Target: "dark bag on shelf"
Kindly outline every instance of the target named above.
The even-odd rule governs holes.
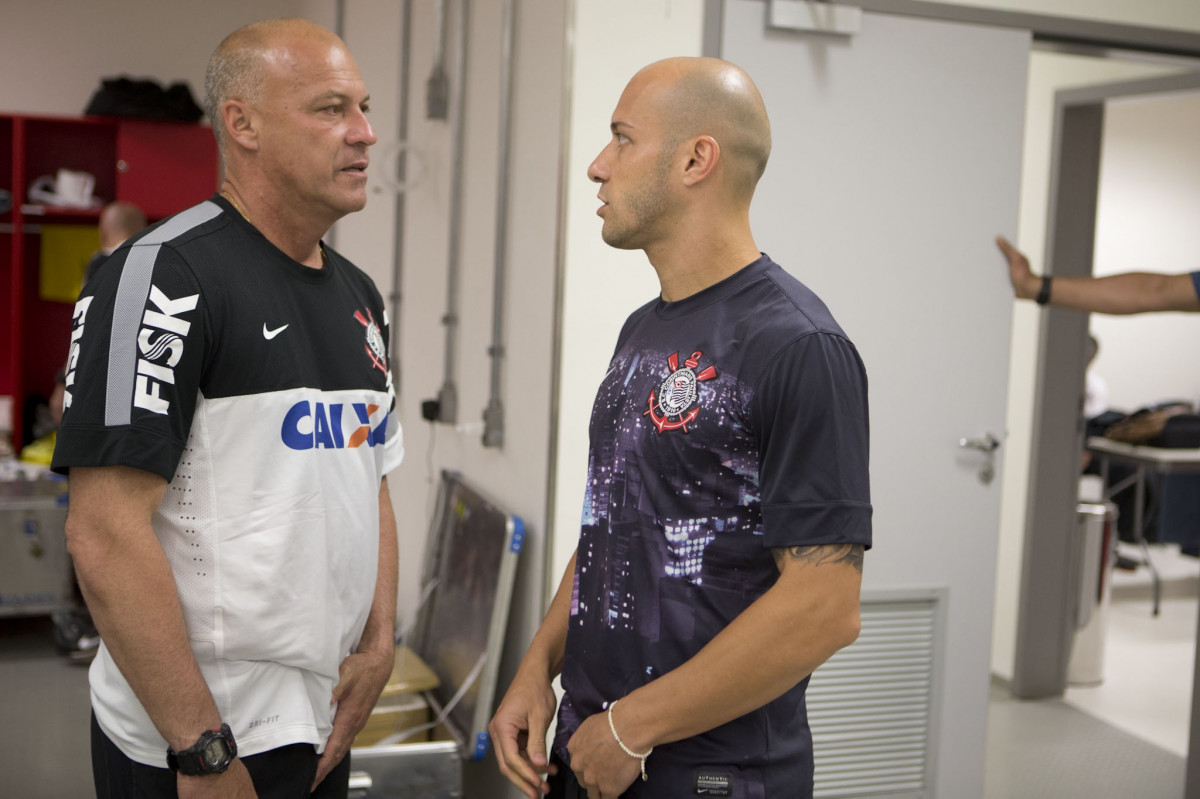
[[[1103,433],[1104,437],[1121,442],[1138,445],[1163,446],[1151,443],[1163,433],[1169,419],[1179,415],[1193,415],[1191,406],[1186,404],[1170,404],[1160,407],[1144,408],[1108,426]]]
[[[180,82],[174,83],[165,89],[155,81],[147,79],[132,79],[126,76],[105,78],[88,103],[85,113],[91,115],[195,123],[203,117],[203,111],[196,103],[187,84]]]
[[[1200,414],[1188,413],[1179,413],[1167,418],[1160,433],[1149,440],[1147,444],[1154,447],[1171,448],[1200,448]]]

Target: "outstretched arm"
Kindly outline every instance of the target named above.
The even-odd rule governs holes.
[[[1142,272],[1130,272],[1098,278],[1082,277],[1053,277],[1048,304],[1058,307],[1108,314],[1133,314],[1157,311],[1200,311],[1200,298],[1191,275],[1187,273],[1174,275]],[[1020,299],[1035,299],[1042,287],[1042,277],[1033,274],[1027,258],[1002,236],[995,240],[1006,259],[1015,296]]]

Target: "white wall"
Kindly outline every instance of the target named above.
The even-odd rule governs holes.
[[[401,618],[407,622],[413,615],[428,523],[441,469],[455,470],[503,508],[524,518],[527,533],[510,614],[509,639],[500,668],[498,691],[504,691],[543,613],[543,572],[548,550],[547,523],[555,305],[564,106],[565,8],[553,0],[523,0],[517,3],[509,168],[506,301],[503,309],[505,353],[501,385],[505,432],[503,449],[482,447],[482,413],[488,402],[490,381],[499,148],[502,3],[472,3],[467,33],[467,84],[460,239],[459,326],[456,351],[457,426],[426,423],[420,416],[420,401],[436,397],[444,381],[446,280],[449,251],[451,183],[454,159],[453,129],[458,93],[455,33],[449,35],[445,65],[450,78],[450,120],[427,119],[425,86],[433,66],[437,34],[434,3],[413,1],[409,109],[409,189],[405,194],[399,294],[399,413],[405,432],[407,460],[390,480],[401,526]],[[365,18],[356,1],[350,3],[345,33],[352,50],[398,52],[399,40],[386,20],[391,0],[377,0]],[[376,262],[391,264],[389,251],[377,240],[379,231],[393,236],[395,209],[372,194],[367,211],[339,223],[337,246],[348,253],[361,236],[373,241]],[[464,767],[467,793],[477,796],[513,795],[490,758]],[[373,96],[374,115],[394,114],[394,93]],[[385,164],[386,140],[381,136],[375,163]],[[447,2],[453,23],[460,4]]]
[[[257,0],[252,4],[237,0],[214,0],[197,5],[156,2],[152,0],[111,0],[107,2],[26,2],[22,0],[0,0],[0,110],[8,113],[81,114],[102,78],[124,74],[137,78],[151,78],[165,84],[177,81],[187,81],[198,104],[202,103],[204,69],[210,53],[225,35],[242,25],[255,20],[281,16],[302,16],[332,27],[334,0]]]
[[[628,314],[660,292],[656,275],[641,251],[615,250],[602,243],[596,185],[586,177],[587,167],[609,140],[611,114],[628,80],[642,67],[662,57],[700,55],[703,17],[701,3],[666,0],[612,0],[602,3],[577,0],[574,4],[574,45],[570,75],[571,95],[564,212],[565,246],[561,375],[558,389],[557,472],[554,513],[554,543],[548,591],[554,591],[577,542],[587,464],[588,422],[596,389],[608,366],[619,330]]]
[[[1200,154],[1200,94],[1190,93],[1111,101],[1106,109],[1097,219],[1095,273],[1100,275],[1135,269],[1166,272],[1200,271]],[[1185,314],[1152,314],[1130,317],[1092,316],[1091,329],[1102,345],[1094,368],[1108,383],[1111,408],[1129,411],[1168,399],[1180,398],[1195,403],[1200,400],[1200,337],[1197,317]]]

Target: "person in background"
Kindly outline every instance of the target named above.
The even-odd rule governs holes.
[[[89,664],[98,650],[100,638],[72,572],[72,580],[75,608],[53,615],[53,638],[56,650],[74,662]],[[92,279],[99,268],[120,244],[146,227],[146,218],[140,207],[130,202],[116,201],[106,205],[99,215],[98,226],[101,248],[91,256],[86,265],[83,277],[84,286]],[[54,388],[48,401],[50,415],[56,428],[61,423],[65,390],[66,366],[56,373]],[[47,449],[47,464],[53,448],[52,443]]]
[[[142,210],[136,204],[125,201],[114,201],[103,207],[98,222],[98,229],[101,247],[89,259],[85,267],[82,281],[84,286],[93,278],[100,267],[122,243],[146,227],[146,218]],[[61,424],[66,371],[65,367],[55,375],[55,387],[49,400],[49,409],[55,425]]]
[[[368,276],[320,240],[333,223],[365,206],[369,147],[375,143],[365,82],[345,44],[329,30],[305,20],[276,18],[241,27],[216,47],[206,70],[206,105],[226,168],[219,194],[148,229],[121,245],[85,287],[76,305],[63,415],[52,469],[70,476],[67,544],[103,643],[91,667],[92,763],[98,797],[341,798],[348,796],[349,750],[390,675],[394,658],[398,560],[396,528],[386,477],[403,455],[387,349],[387,322],[382,297]]]
[[[626,322],[592,410],[588,481],[579,543],[546,616],[489,726],[501,771],[526,795],[574,798],[812,797],[814,762],[804,696],[812,670],[857,638],[863,552],[871,545],[867,381],[858,353],[820,299],[758,249],[749,226],[749,206],[770,151],[770,124],[759,92],[744,70],[718,59],[680,58],[653,63],[632,77],[612,115],[610,141],[587,171],[599,188],[602,237],[612,247],[644,250],[660,281],[661,296],[634,312]],[[544,739],[556,702],[550,681],[561,672],[564,693],[549,761]]]
[[[102,209],[98,224],[101,248],[89,260],[85,268],[83,280],[85,284],[92,279],[99,268],[120,244],[146,227],[146,218],[141,208],[131,202],[116,201],[108,204]]]
[[[1090,333],[1087,342],[1087,368],[1085,374],[1085,387],[1082,413],[1085,426],[1084,440],[1094,435],[1102,435],[1104,426],[1111,421],[1109,414],[1108,399],[1109,395],[1107,381],[1095,370],[1095,361],[1099,351],[1099,340]],[[1082,470],[1086,473],[1099,473],[1092,469],[1092,457],[1085,444],[1082,460]]]
[[[1037,276],[1032,271],[1027,257],[1002,236],[997,236],[996,241],[1008,264],[1010,278],[1016,298],[1035,301],[1039,304],[1098,313],[1118,315],[1165,311],[1200,311],[1200,271],[1178,274],[1130,272],[1100,277],[1063,277]]]

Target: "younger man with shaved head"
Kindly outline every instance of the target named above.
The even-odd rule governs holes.
[[[393,666],[397,563],[396,530],[385,476],[402,455],[386,348],[386,319],[380,294],[367,276],[320,241],[334,221],[365,206],[368,148],[374,143],[365,84],[345,44],[328,30],[304,20],[256,22],[229,35],[213,53],[206,76],[206,105],[227,169],[218,195],[141,233],[116,251],[76,303],[63,418],[53,467],[72,478],[67,533],[80,584],[104,642],[91,670],[93,768],[98,797],[347,797],[350,743],[369,715]]]
[[[771,799],[812,797],[814,761],[803,696],[811,671],[858,636],[862,553],[871,545],[866,378],[858,354],[820,299],[758,250],[750,230],[748,207],[770,151],[770,129],[762,99],[747,74],[717,59],[678,58],[650,64],[629,82],[611,118],[612,138],[587,171],[599,187],[603,239],[614,247],[643,249],[660,280],[661,296],[629,316],[593,408],[588,477],[579,545],[548,612],[490,726],[502,772],[528,796],[670,799],[701,796]],[[550,681],[561,672],[564,694],[549,758],[543,741],[556,704]]]

